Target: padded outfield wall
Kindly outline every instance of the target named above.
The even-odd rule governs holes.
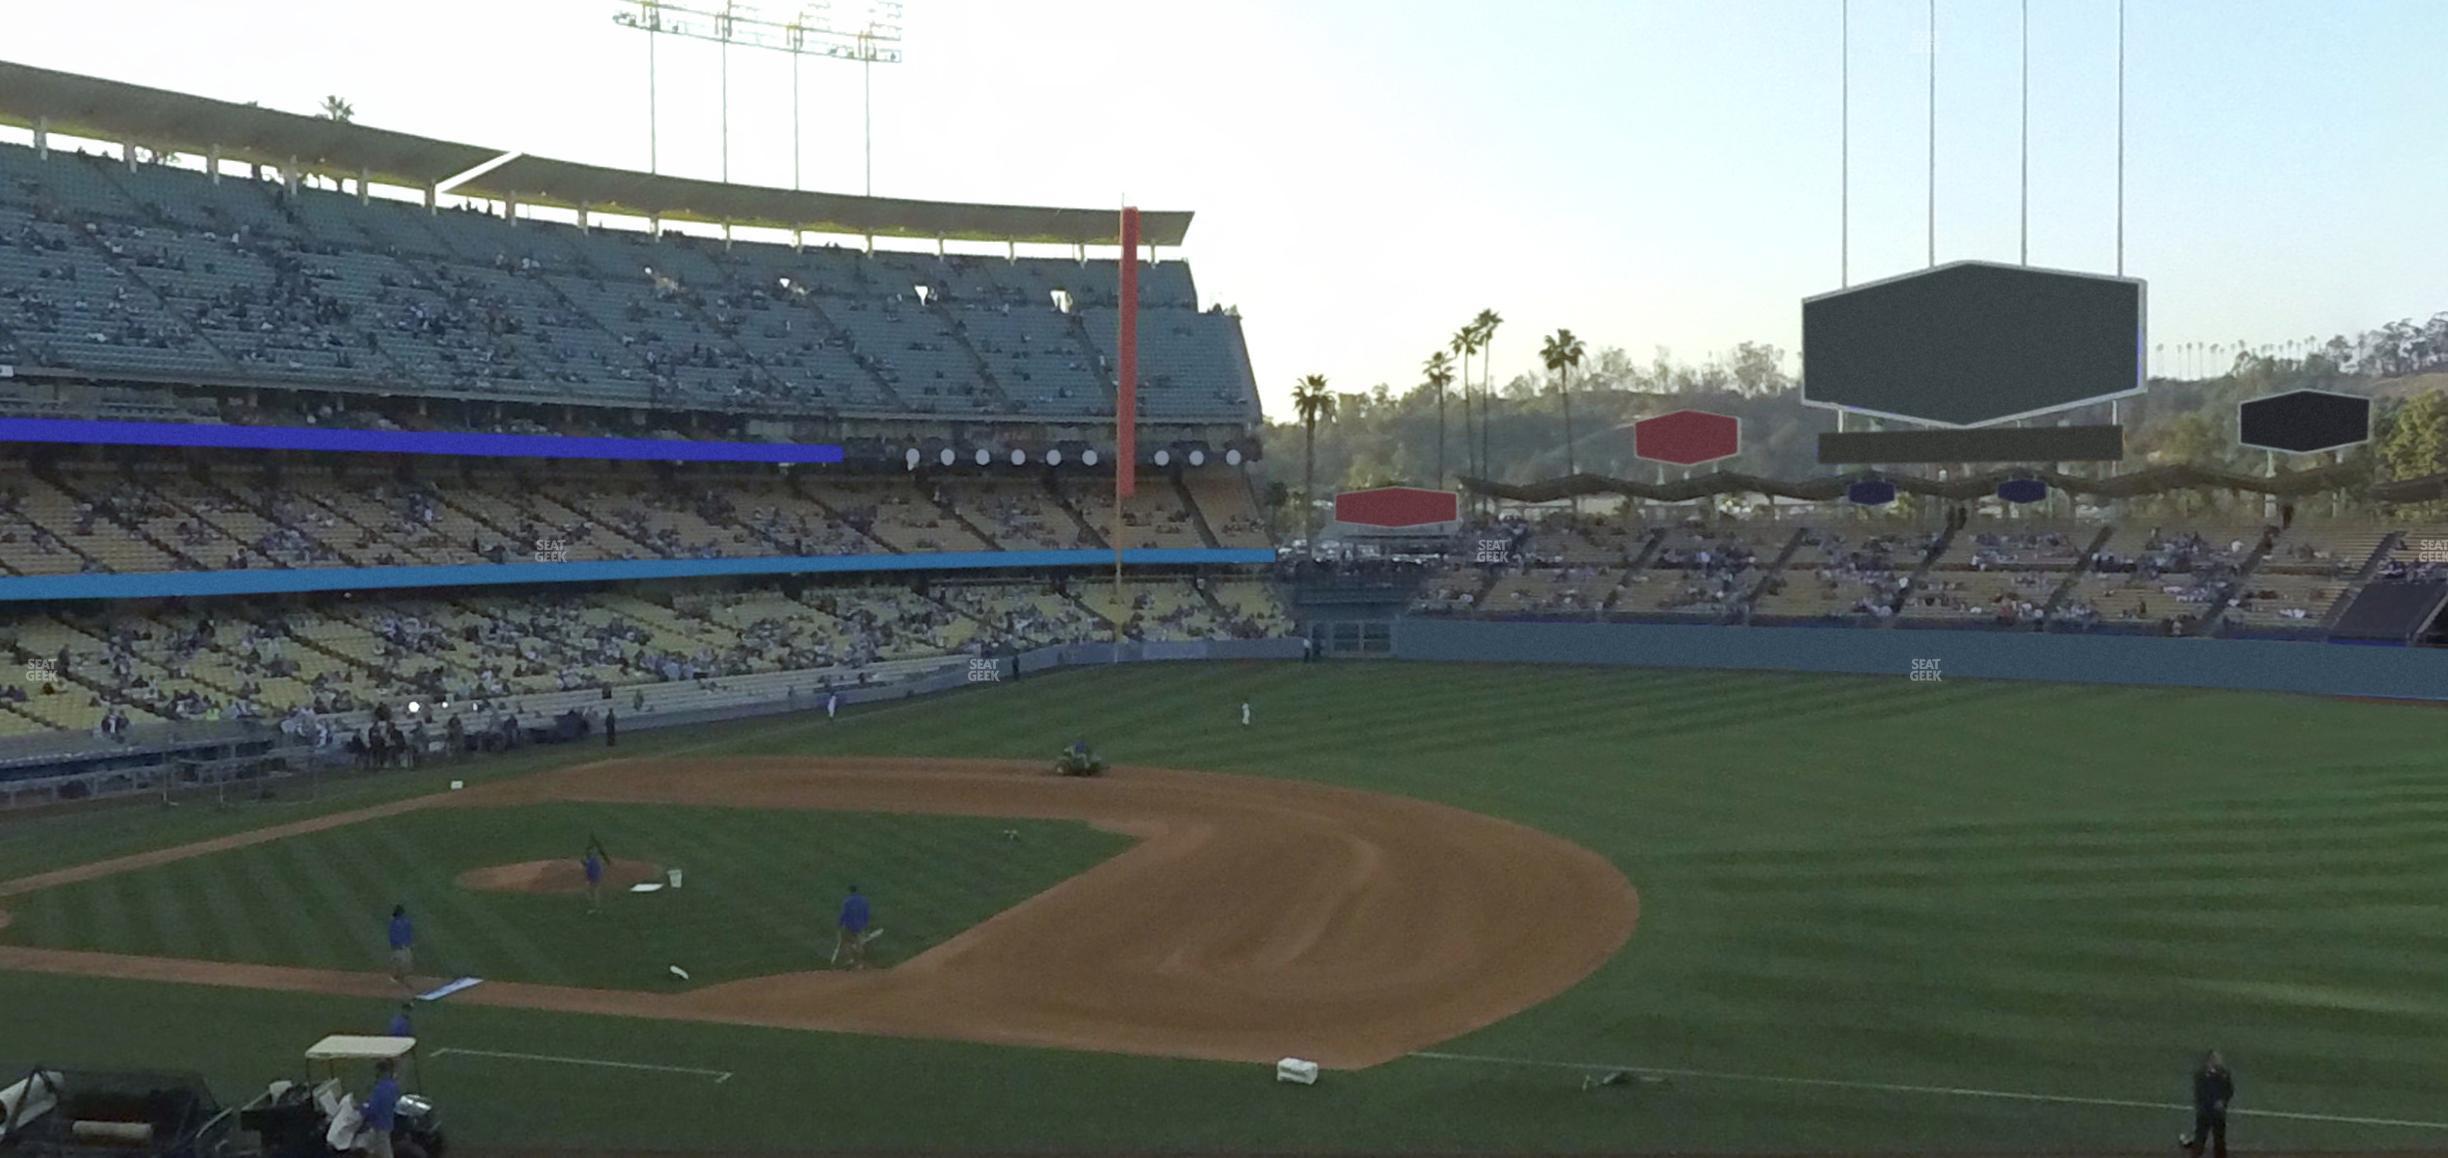
[[[1397,659],[1455,662],[1545,663],[1796,671],[1884,675],[1897,678],[1996,679],[2174,686],[2448,701],[2448,650],[2297,642],[1961,631],[1494,621],[1407,617],[1394,624],[1393,653]]]

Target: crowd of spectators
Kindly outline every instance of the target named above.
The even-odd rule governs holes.
[[[79,571],[192,570],[528,562],[573,559],[676,559],[1008,549],[1066,549],[1089,545],[1077,514],[1034,481],[947,479],[925,494],[895,478],[785,480],[769,473],[669,475],[644,466],[606,466],[536,479],[504,473],[463,476],[445,470],[426,477],[308,465],[280,475],[232,462],[210,464],[210,480],[177,472],[130,476],[115,468],[79,464],[43,473],[0,473],[0,566],[25,553],[52,557],[75,551]],[[1167,546],[1199,543],[1190,509],[1164,494],[1161,507],[1127,513],[1137,527],[1166,527]],[[31,487],[54,501],[39,511],[24,502]]]
[[[920,588],[896,586],[816,587],[791,595],[772,587],[679,589],[661,603],[623,594],[530,593],[441,601],[403,600],[360,605],[346,598],[247,606],[201,613],[170,608],[70,620],[44,616],[0,623],[0,642],[27,638],[30,624],[70,641],[46,657],[56,675],[51,693],[76,692],[100,714],[96,730],[118,735],[130,720],[275,721],[292,736],[313,737],[317,719],[413,701],[456,705],[484,730],[517,696],[577,690],[612,698],[656,683],[709,685],[738,676],[795,671],[840,673],[822,678],[859,683],[857,671],[895,660],[999,654],[1041,645],[1111,638],[1111,622],[1051,584],[994,582]],[[1277,611],[1218,604],[1196,579],[1147,580],[1135,591],[1124,623],[1133,638],[1252,638],[1284,634],[1290,622]],[[397,747],[379,737],[342,736],[368,749]]]
[[[525,220],[515,225],[469,207],[432,215],[388,202],[365,206],[338,192],[227,177],[214,189],[200,171],[146,164],[133,171],[63,150],[45,161],[18,145],[0,149],[0,320],[26,360],[78,370],[176,366],[221,377],[386,388],[402,384],[491,395],[794,413],[1022,413],[1051,398],[1063,414],[1111,413],[1110,371],[1073,308],[1111,298],[1112,263],[861,252],[833,245],[806,249]],[[1237,323],[1222,311],[1200,311],[1186,269],[1173,261],[1152,266],[1145,283],[1144,402],[1149,414],[1245,421],[1255,410]]]

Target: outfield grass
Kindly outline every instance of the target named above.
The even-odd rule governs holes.
[[[16,919],[0,933],[0,943],[351,970],[382,968],[391,906],[405,903],[417,923],[419,974],[611,988],[673,990],[670,965],[684,966],[694,986],[818,967],[833,947],[833,910],[848,884],[860,884],[878,907],[877,964],[906,959],[1122,850],[1130,840],[1080,824],[953,816],[887,815],[731,808],[560,803],[412,812],[42,890],[7,902]],[[589,913],[584,896],[473,891],[453,883],[467,869],[576,856],[592,835],[616,854],[685,870],[685,888],[645,894],[608,893],[601,913]]]
[[[1458,1054],[1700,1070],[1665,1088],[1580,1093],[1572,1071],[1421,1058],[1291,1089],[1250,1067],[442,1006],[419,1021],[433,1043],[735,1071],[733,1080],[678,1092],[686,1077],[452,1056],[431,1067],[433,1087],[468,1145],[1245,1147],[1414,1149],[1751,1148],[2157,1149],[2183,1124],[2179,1111],[1915,1092],[1921,1086],[2152,1103],[2180,1101],[2193,1051],[2217,1044],[2238,1068],[2239,1107],[2312,1117],[2236,1120],[2240,1144],[2327,1148],[2448,1146],[2448,1127],[2357,1125],[2341,1117],[2448,1123],[2448,983],[2448,747],[2448,713],[2415,708],[2214,692],[1790,675],[1406,665],[1135,666],[1041,678],[846,716],[655,737],[670,752],[1040,757],[1081,734],[1115,760],[1312,779],[1436,800],[1544,827],[1610,856],[1643,892],[1642,924],[1626,950],[1572,992],[1442,1048]],[[327,999],[0,974],[8,1055],[196,1066],[238,1094],[271,1076],[314,1034],[360,1013]],[[55,850],[20,854],[0,837],[0,862],[90,859]]]

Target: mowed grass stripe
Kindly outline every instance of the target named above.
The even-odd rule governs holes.
[[[329,937],[329,931],[307,927],[296,918],[310,906],[306,897],[299,891],[299,881],[281,870],[281,859],[267,849],[254,849],[247,855],[227,858],[236,868],[232,875],[233,885],[240,889],[244,919],[253,921],[265,939],[262,961],[305,961],[311,958],[309,949],[319,937]],[[258,916],[268,909],[271,920]]]
[[[422,903],[411,911],[418,924],[418,964],[421,973],[474,975],[479,966],[551,983],[569,983],[573,978],[564,966],[565,955],[548,948],[560,923],[531,903],[506,906],[453,884],[456,864],[424,841],[433,834],[423,826],[377,825],[366,833],[367,867],[375,870],[375,881],[396,881]]]
[[[387,948],[385,934],[391,906],[407,899],[395,890],[370,896],[362,889],[353,889],[339,865],[331,862],[335,851],[353,859],[353,848],[333,849],[327,834],[315,834],[272,843],[226,855],[258,855],[275,858],[282,872],[302,882],[302,902],[277,915],[295,925],[294,941],[308,946],[298,963],[327,968],[363,971],[383,967]]]
[[[700,859],[715,865],[770,865],[763,869],[699,870],[680,892],[639,896],[628,909],[644,914],[638,927],[641,947],[690,968],[731,975],[746,967],[739,950],[757,942],[802,946],[811,939],[822,903],[791,895],[792,872],[764,860],[787,848],[785,842],[755,831],[760,820],[780,819],[777,814],[673,809],[657,819],[664,842],[687,852],[678,862],[686,874],[686,859]]]
[[[143,951],[162,956],[203,956],[210,943],[201,934],[202,921],[198,912],[202,905],[200,891],[193,886],[194,874],[148,873],[141,882],[142,913],[144,918],[139,927],[146,935]]]
[[[208,918],[214,934],[225,942],[230,956],[239,960],[278,959],[264,931],[270,924],[257,921],[250,900],[260,895],[252,888],[243,864],[233,858],[202,857],[189,862],[193,871],[180,876],[192,885],[200,899],[202,915]]]

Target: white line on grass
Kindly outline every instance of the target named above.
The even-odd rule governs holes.
[[[437,1059],[452,1054],[644,1071],[693,1074],[712,1077],[715,1084],[723,1084],[732,1076],[732,1072],[699,1068],[638,1063],[454,1047],[437,1050],[432,1056]]]
[[[2058,1104],[2161,1110],[2189,1111],[2192,1107],[2183,1104],[1995,1090],[1750,1074],[1618,1064],[1579,1063],[1419,1050],[1406,1056],[1425,1059],[1589,1071],[1615,1070],[1708,1080]],[[2448,1122],[2238,1108],[2228,1111],[2234,1116],[2314,1122],[2448,1131]]]

